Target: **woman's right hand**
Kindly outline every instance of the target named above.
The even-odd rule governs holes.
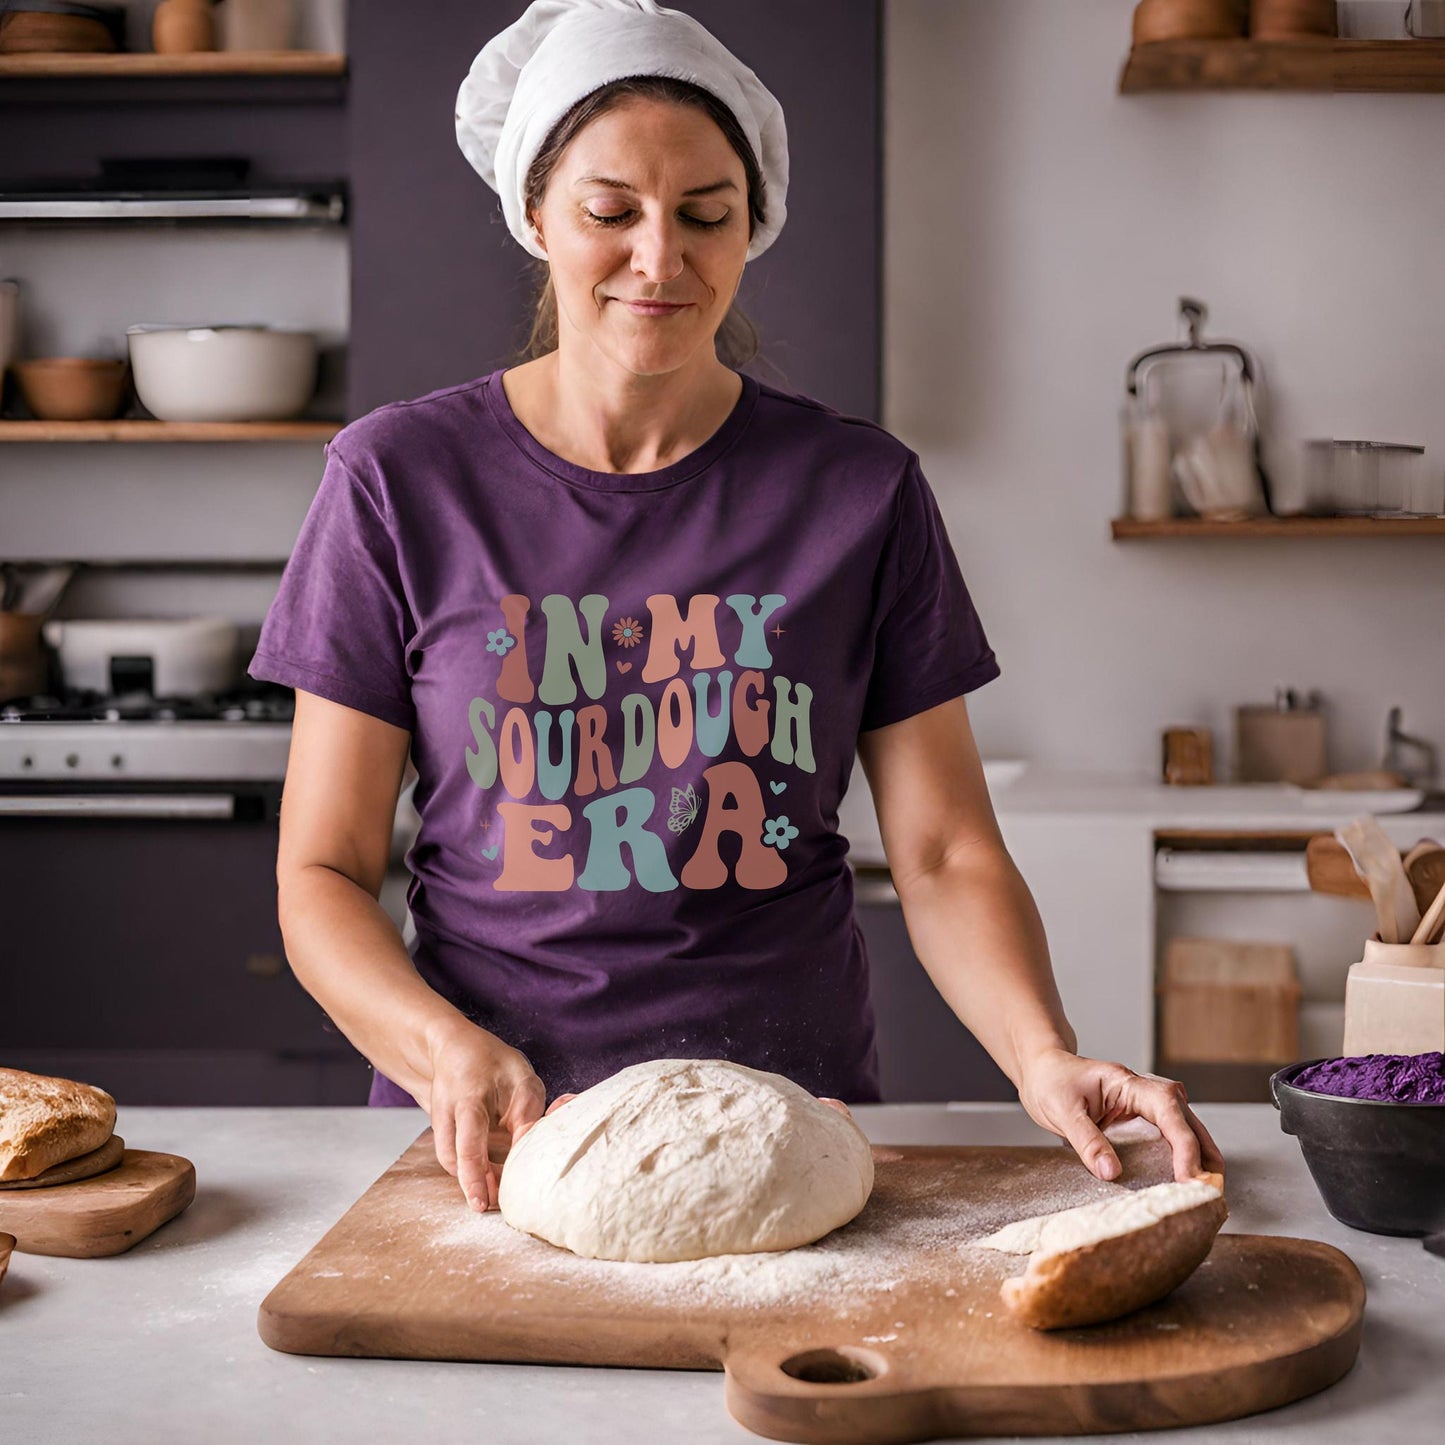
[[[437,1157],[444,1169],[456,1178],[473,1209],[483,1212],[497,1207],[499,1179],[488,1153],[489,1134],[494,1128],[509,1133],[514,1141],[544,1113],[545,1087],[523,1054],[483,1029],[462,1018],[427,1032],[432,1077],[426,1099],[419,1099],[430,1116]]]

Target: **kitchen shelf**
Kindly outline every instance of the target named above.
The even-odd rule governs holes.
[[[287,564],[287,558],[247,558],[225,557],[201,558],[43,558],[11,557],[12,566],[23,569],[76,568],[82,571],[111,571],[153,573],[217,572],[246,574],[281,572]]]
[[[1269,516],[1240,521],[1220,521],[1194,517],[1178,517],[1160,521],[1145,521],[1127,517],[1114,518],[1111,523],[1112,536],[1115,541],[1162,538],[1285,537],[1331,538],[1352,537],[1445,536],[1445,517],[1435,516],[1377,518],[1346,516]]]
[[[1157,41],[1133,47],[1118,81],[1120,94],[1178,91],[1262,90],[1346,92],[1445,93],[1445,40],[1416,39],[1402,40],[1303,39],[1290,41],[1240,39]]]
[[[114,192],[92,195],[80,193],[17,193],[0,191],[0,223],[74,226],[84,224],[128,225],[158,223],[229,225],[337,226],[346,220],[345,186],[334,185],[325,189],[269,194],[240,190],[234,195],[165,194],[161,192]]]
[[[98,54],[24,54],[0,55],[0,78],[189,78],[209,76],[248,77],[292,76],[333,77],[346,75],[347,57],[343,54],[290,50],[269,52],[214,51],[179,54],[158,54],[146,52]]]
[[[66,421],[0,420],[0,443],[70,443],[125,442],[138,443],[323,442],[329,440],[346,424],[342,421],[306,420],[272,422],[165,422],[148,419],[120,419],[109,421]]]

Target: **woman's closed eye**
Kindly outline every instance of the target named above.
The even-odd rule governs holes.
[[[595,214],[584,208],[584,215],[593,222],[606,226],[616,225],[632,216],[634,212],[630,210],[612,215],[603,216]],[[692,225],[704,228],[716,228],[727,222],[729,215],[725,215],[715,220],[709,220],[683,213],[681,219]]]

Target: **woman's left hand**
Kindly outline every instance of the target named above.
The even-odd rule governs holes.
[[[1108,1125],[1139,1117],[1155,1125],[1170,1145],[1175,1178],[1182,1182],[1205,1172],[1224,1173],[1224,1160],[1208,1131],[1188,1107],[1185,1087],[1176,1081],[1136,1073],[1121,1064],[1096,1060],[1055,1048],[1044,1051],[1025,1063],[1019,1086],[1020,1101],[1036,1123],[1067,1140],[1094,1175],[1107,1181],[1118,1176],[1121,1166],[1115,1150],[1102,1132]]]

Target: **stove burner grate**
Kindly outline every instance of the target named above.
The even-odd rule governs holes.
[[[236,722],[292,722],[294,715],[294,691],[272,684],[255,684],[221,693],[155,697],[147,693],[106,694],[88,689],[66,689],[60,694],[37,694],[0,703],[0,724],[22,722],[128,722],[213,721]]]

